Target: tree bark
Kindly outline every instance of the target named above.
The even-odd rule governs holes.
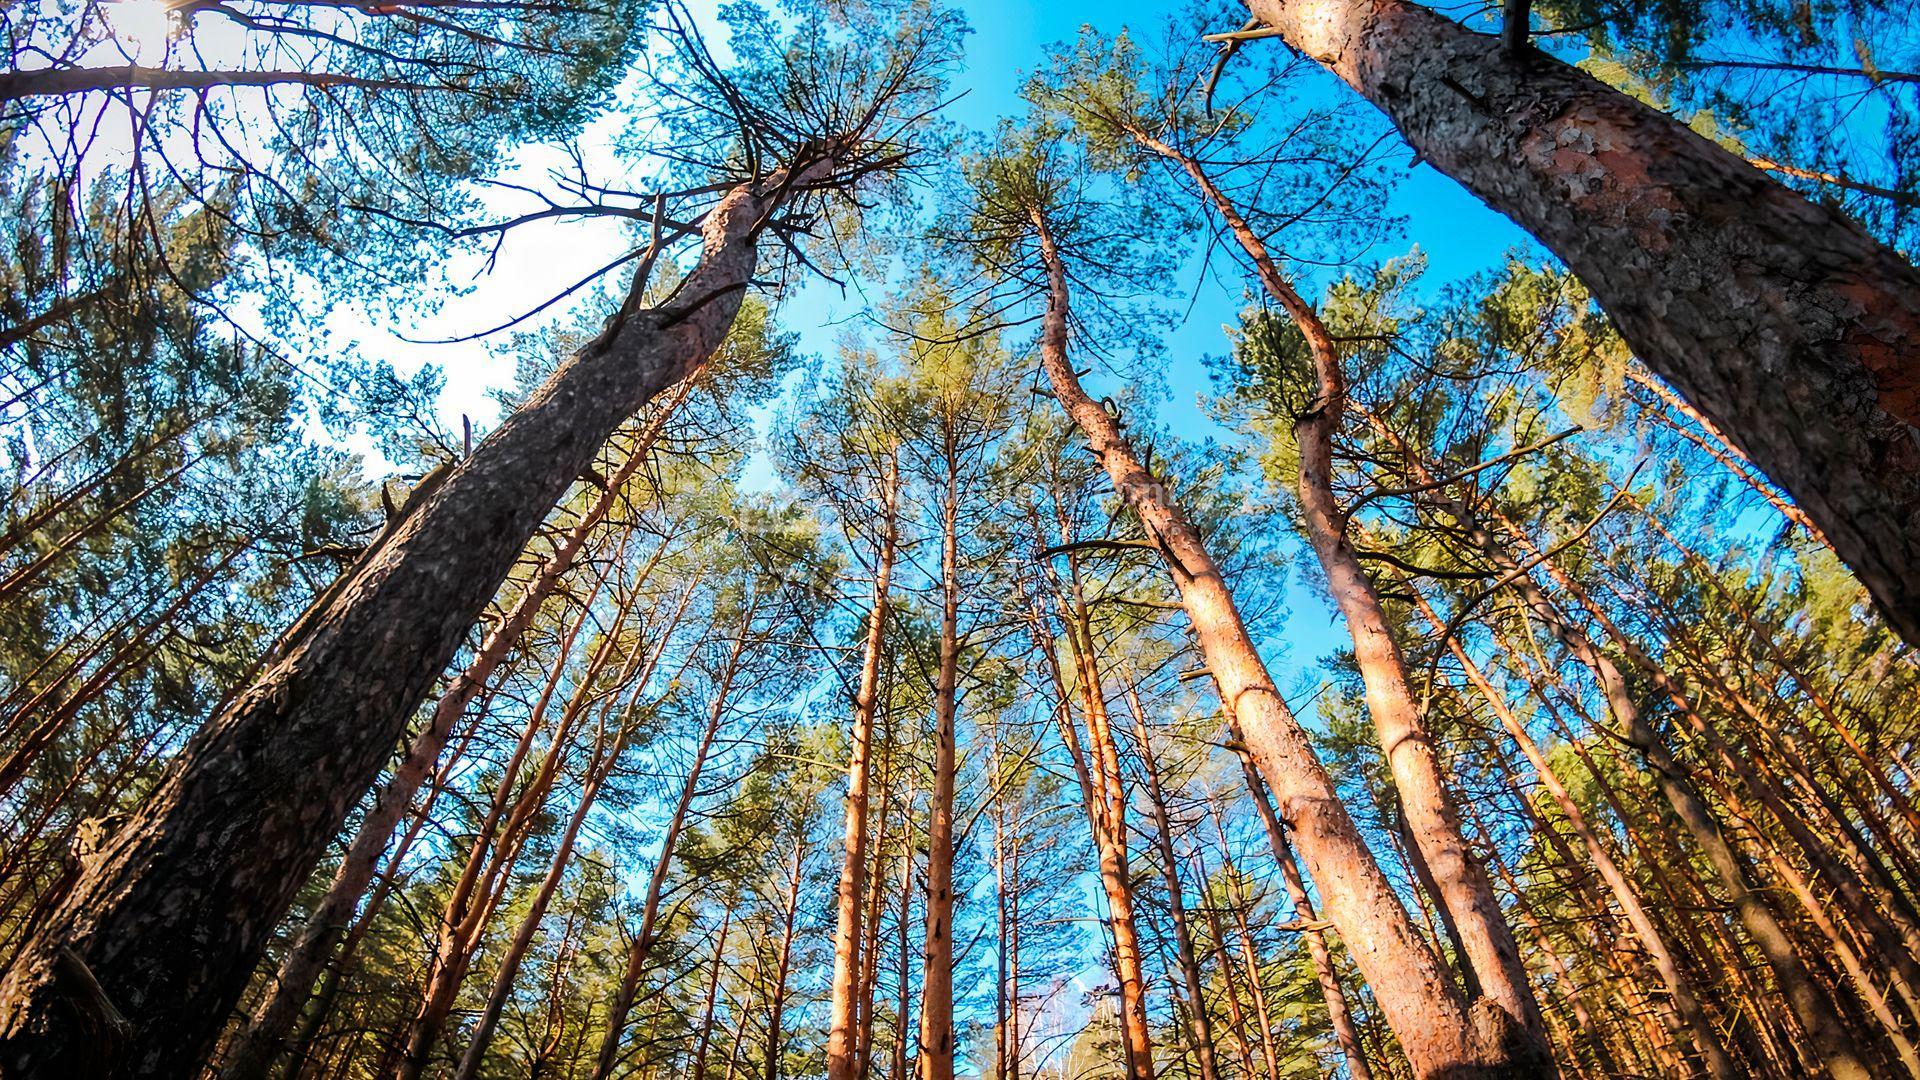
[[[1808,512],[1907,642],[1920,642],[1920,334],[1920,272],[1837,210],[1810,201],[1666,115],[1535,49],[1507,52],[1499,42],[1407,0],[1247,0],[1253,15],[1384,111],[1419,155],[1532,234],[1580,275],[1638,356],[1719,426]]]
[[[945,474],[941,506],[941,607],[936,678],[933,701],[935,743],[927,841],[927,883],[920,1025],[920,1080],[953,1080],[955,1044],[953,1021],[954,805],[957,774],[956,747],[957,684],[961,643],[958,622],[958,534],[959,466],[951,416],[943,418]]]
[[[1673,756],[1662,737],[1645,718],[1617,667],[1576,627],[1572,626],[1529,578],[1522,574],[1514,581],[1531,612],[1574,657],[1595,674],[1624,739],[1641,755],[1662,795],[1706,857],[1734,907],[1743,928],[1759,948],[1828,1072],[1838,1080],[1866,1080],[1870,1073],[1858,1057],[1838,1015],[1795,952],[1775,912],[1755,890],[1748,870],[1727,840],[1720,823],[1684,767]],[[1510,573],[1518,567],[1500,543],[1455,502],[1452,512],[1474,542],[1503,572]]]
[[[1219,1074],[1211,1025],[1206,1009],[1204,981],[1188,918],[1179,865],[1172,838],[1172,826],[1156,758],[1153,753],[1145,716],[1135,689],[1129,684],[1126,697],[1133,714],[1139,751],[1146,779],[1149,802],[1154,817],[1155,843],[1162,862],[1162,876],[1167,893],[1177,958],[1190,1003],[1190,1030],[1199,1080],[1217,1080]]]
[[[1098,675],[1098,663],[1078,637],[1077,618],[1069,626],[1068,642],[1075,653],[1079,695],[1088,718],[1089,738],[1097,745],[1083,747],[1072,713],[1069,690],[1050,636],[1046,636],[1037,609],[1030,619],[1031,632],[1045,660],[1058,697],[1056,717],[1063,742],[1072,762],[1096,848],[1101,886],[1107,902],[1107,925],[1113,940],[1112,960],[1118,988],[1119,1024],[1128,1080],[1154,1080],[1151,1033],[1147,1020],[1144,971],[1125,841],[1124,793],[1113,799],[1106,794],[1120,785],[1117,770],[1107,773],[1107,755],[1098,744],[1111,742],[1111,731],[1096,719],[1104,713],[1103,690]],[[1076,591],[1076,608],[1085,608]]]
[[[754,271],[760,223],[796,190],[827,174],[833,159],[821,157],[791,176],[785,170],[730,191],[704,220],[702,258],[668,307],[642,309],[632,299],[596,340],[568,361],[511,416],[399,520],[284,638],[255,681],[208,720],[140,811],[111,841],[62,906],[23,947],[0,987],[0,1069],[16,1080],[87,1075],[184,1075],[199,1063],[241,993],[271,933],[437,677],[542,520],[617,426],[658,393],[699,369],[724,339]],[[97,1041],[75,1010],[78,968],[86,970],[134,1027],[125,1040]]]
[[[539,569],[509,613],[483,643],[471,663],[436,702],[433,712],[363,819],[321,903],[317,905],[281,963],[273,990],[257,1009],[229,1055],[220,1080],[263,1080],[309,997],[313,986],[363,894],[393,831],[443,751],[454,725],[514,648],[575,563],[590,538],[609,513],[626,481],[646,462],[666,420],[690,392],[694,380],[685,380],[675,388],[586,512]]]
[[[1419,938],[1391,886],[1367,848],[1305,732],[1282,699],[1199,532],[1126,441],[1116,419],[1082,389],[1067,356],[1068,301],[1065,266],[1042,213],[1032,216],[1047,274],[1048,300],[1041,337],[1041,360],[1058,398],[1163,556],[1224,705],[1237,720],[1322,893],[1324,909],[1348,945],[1418,1076],[1450,1078],[1551,1075],[1551,1061],[1541,1061],[1529,1034],[1499,1007],[1471,1008],[1453,991],[1431,950]]]
[[[861,900],[865,885],[871,749],[886,625],[890,580],[897,549],[898,459],[893,455],[882,483],[883,530],[874,584],[873,602],[866,622],[862,669],[855,699],[844,826],[845,847],[838,888],[833,975],[826,1056],[828,1080],[858,1080],[857,1033],[861,937]]]
[[[1708,1074],[1716,1080],[1736,1080],[1740,1072],[1722,1045],[1718,1034],[1661,931],[1648,912],[1637,889],[1614,860],[1540,748],[1478,666],[1455,639],[1447,639],[1449,650],[1534,770],[1540,782],[1586,848],[1589,859],[1649,957]],[[1408,583],[1415,605],[1439,633],[1446,625],[1414,586]]]
[[[1274,859],[1279,866],[1289,902],[1297,919],[1303,924],[1303,935],[1327,1009],[1331,1026],[1348,1064],[1349,1080],[1372,1080],[1372,1074],[1336,969],[1297,862],[1237,724],[1228,721],[1234,754],[1241,765],[1244,782],[1265,830]]]

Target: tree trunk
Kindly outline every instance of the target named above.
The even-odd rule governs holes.
[[[1254,265],[1263,287],[1301,332],[1313,361],[1316,389],[1314,410],[1296,418],[1293,429],[1300,452],[1297,490],[1308,536],[1338,607],[1346,621],[1365,688],[1367,706],[1394,783],[1415,858],[1451,931],[1456,931],[1472,984],[1508,1013],[1545,1045],[1540,1016],[1525,966],[1484,868],[1467,845],[1438,754],[1408,684],[1405,660],[1374,585],[1362,567],[1347,535],[1348,517],[1333,495],[1333,439],[1346,413],[1346,386],[1336,342],[1318,315],[1286,278],[1261,238],[1196,159],[1155,139],[1137,135],[1148,147],[1179,164],[1197,184]]]
[[[1224,815],[1216,809],[1212,816],[1222,860],[1222,879],[1225,885],[1229,910],[1232,914],[1241,961],[1260,1035],[1267,1073],[1272,1078],[1282,1074],[1272,1007],[1248,918],[1249,901],[1238,869],[1232,857],[1224,827]]]
[[[633,709],[621,710],[623,719],[610,747],[604,745],[604,735],[597,738],[590,754],[585,782],[550,859],[549,867],[503,955],[484,1006],[454,1075],[454,1080],[475,1080],[523,963],[548,908],[570,864],[580,831],[610,773],[616,765],[634,729]]]
[[[1825,1067],[1838,1080],[1865,1080],[1870,1074],[1857,1055],[1838,1015],[1799,959],[1773,910],[1753,888],[1748,871],[1728,841],[1720,824],[1687,773],[1640,710],[1619,671],[1578,628],[1571,626],[1524,574],[1514,581],[1532,612],[1573,655],[1596,675],[1624,738],[1644,759],[1658,788],[1704,854],[1729,897],[1744,929],[1761,951]],[[1496,540],[1481,527],[1463,520],[1474,540],[1505,573],[1517,567]]]
[[[828,1080],[857,1080],[857,1009],[861,943],[861,900],[865,884],[871,749],[887,616],[889,582],[896,554],[899,475],[897,454],[889,458],[887,473],[882,482],[882,536],[874,584],[873,602],[867,618],[862,668],[855,700],[845,815],[845,846],[838,889],[833,975],[826,1056]]]
[[[1069,691],[1050,637],[1046,635],[1036,609],[1030,620],[1033,636],[1047,664],[1058,699],[1056,710],[1059,732],[1073,764],[1097,852],[1101,885],[1108,904],[1107,923],[1113,940],[1113,964],[1119,992],[1119,1022],[1128,1080],[1154,1080],[1151,1035],[1147,1020],[1144,990],[1145,979],[1125,844],[1125,821],[1116,811],[1124,805],[1124,794],[1116,802],[1105,793],[1119,785],[1118,771],[1108,774],[1104,763],[1107,756],[1099,747],[1083,747],[1072,714]],[[1104,693],[1097,676],[1098,662],[1084,653],[1077,630],[1069,625],[1069,641],[1076,653],[1081,701],[1089,716],[1089,737],[1097,743],[1111,731],[1093,719],[1105,706],[1094,706]]]
[[[1199,1080],[1219,1080],[1211,1025],[1206,1011],[1204,980],[1188,919],[1179,866],[1172,839],[1172,827],[1157,763],[1153,753],[1145,716],[1135,689],[1129,684],[1125,693],[1135,722],[1138,747],[1146,779],[1149,801],[1154,817],[1155,841],[1161,861],[1176,949],[1176,955],[1190,1003],[1190,1024]]]
[[[941,603],[937,668],[933,702],[935,743],[927,841],[927,883],[920,1025],[920,1080],[953,1080],[955,1044],[953,1025],[953,883],[955,824],[957,678],[961,644],[958,625],[958,463],[952,423],[944,423],[945,479],[942,502]]]
[[[279,967],[273,992],[261,1003],[229,1055],[220,1080],[263,1080],[310,994],[313,985],[367,887],[379,857],[422,782],[433,769],[456,722],[489,681],[577,561],[588,540],[610,512],[623,486],[646,461],[666,421],[689,394],[695,380],[687,379],[674,388],[593,503],[539,569],[511,611],[485,640],[470,665],[438,699],[428,723],[418,734],[361,823],[322,902],[317,905]],[[666,547],[662,545],[648,562],[649,571]]]
[[[1920,326],[1920,273],[1840,211],[1813,203],[1666,115],[1535,49],[1506,52],[1498,41],[1406,0],[1248,0],[1253,15],[1384,111],[1419,155],[1530,232],[1581,276],[1639,357],[1722,429],[1807,511],[1908,642],[1920,643]]]
[[[759,224],[792,194],[833,167],[824,157],[792,175],[781,171],[729,192],[704,220],[702,259],[680,288],[681,306],[642,310],[631,300],[595,341],[573,357],[432,490],[425,492],[281,641],[258,678],[207,721],[136,816],[117,834],[61,907],[24,945],[0,986],[0,1068],[14,1080],[90,1075],[184,1075],[202,1061],[276,926],[362,792],[370,785],[417,707],[548,511],[582,472],[613,430],[654,396],[698,369],[724,339],[754,271]],[[101,1038],[83,989],[94,980],[133,1027]]]
[[[1708,1074],[1716,1080],[1736,1080],[1740,1073],[1721,1043],[1719,1036],[1663,935],[1647,911],[1638,890],[1618,866],[1538,745],[1457,640],[1450,637],[1447,642],[1450,651],[1534,770],[1537,777],[1584,846],[1592,865],[1608,888],[1649,957],[1677,1013],[1686,1026],[1686,1038],[1700,1054]],[[1407,586],[1416,606],[1439,633],[1446,626],[1410,581]]]
[[[711,1043],[715,1008],[721,976],[725,968],[725,950],[733,912],[729,904],[724,910],[722,922],[717,935],[712,966],[704,1001],[703,1016],[699,1030],[698,1041],[691,1073],[691,1080],[705,1080],[705,1065]]]
[[[1350,1080],[1373,1080],[1360,1036],[1355,1029],[1345,993],[1296,860],[1237,724],[1229,719],[1229,732],[1234,753],[1242,768],[1244,782],[1266,832],[1274,859],[1280,868],[1288,899],[1297,919],[1303,924],[1303,935],[1328,1012],[1330,1024],[1346,1059]]]
[[[790,972],[803,873],[803,855],[807,838],[803,829],[796,834],[783,913],[783,928],[774,983],[769,994],[768,1037],[765,1065],[765,1080],[779,1080],[784,1039],[784,1012],[787,1000],[787,988]]]
[[[910,831],[903,826],[901,841],[900,872],[901,881],[899,898],[900,910],[896,928],[897,977],[896,984],[896,1018],[889,1080],[906,1080],[910,1073],[907,1050],[910,1010],[910,984],[909,973],[911,952],[909,942],[915,871]],[[904,804],[903,822],[909,822],[915,793],[910,789]]]
[[[670,818],[644,899],[640,926],[626,954],[624,971],[609,1008],[605,1031],[592,1076],[594,1080],[607,1080],[619,1059],[620,1045],[654,941],[655,924],[680,835],[684,828],[699,787],[702,771],[727,713],[728,696],[745,654],[754,613],[751,607],[741,615],[741,623],[715,687],[714,698],[691,765]]]
[[[1541,1061],[1531,1037],[1498,1007],[1471,1008],[1453,991],[1430,949],[1419,938],[1391,886],[1371,855],[1303,729],[1285,704],[1257,652],[1230,593],[1199,532],[1125,440],[1117,420],[1084,391],[1067,357],[1067,273],[1042,215],[1033,218],[1047,272],[1049,298],[1041,338],[1042,361],[1056,395],[1163,556],[1226,708],[1238,721],[1322,892],[1325,911],[1340,931],[1418,1076],[1450,1078],[1551,1075],[1551,1061]]]
[[[893,785],[897,777],[893,767],[894,747],[890,744],[885,765],[873,841],[869,884],[866,888],[865,937],[860,968],[855,1054],[858,1080],[870,1080],[874,1030],[874,1015],[879,960],[881,924],[888,894],[884,888],[885,876],[884,866],[889,832]]]
[[[487,924],[496,909],[535,818],[545,805],[571,744],[570,737],[590,703],[597,700],[594,690],[597,679],[621,641],[617,633],[607,632],[596,647],[550,735],[547,750],[524,789],[515,793],[516,779],[532,746],[551,696],[568,665],[572,638],[560,649],[546,687],[496,785],[494,797],[478,829],[465,864],[450,893],[436,927],[436,939],[419,1005],[407,1030],[405,1048],[395,1072],[396,1080],[417,1080],[427,1069]],[[614,685],[625,685],[644,655],[633,650],[619,672]],[[612,621],[617,628],[638,592],[629,592]],[[593,619],[589,600],[574,633]]]

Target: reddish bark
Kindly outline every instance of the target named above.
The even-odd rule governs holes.
[[[1504,50],[1499,42],[1407,0],[1248,0],[1253,15],[1382,109],[1420,156],[1527,230],[1580,275],[1639,357],[1720,427],[1806,510],[1909,643],[1920,638],[1920,272],[1838,210],[1810,201],[1669,116],[1535,49]]]
[[[956,1043],[953,1021],[954,897],[956,746],[957,683],[961,643],[958,621],[958,541],[959,462],[952,416],[942,418],[944,477],[941,505],[941,608],[934,693],[934,765],[927,836],[927,883],[920,1028],[920,1080],[953,1080]]]
[[[1147,782],[1148,799],[1154,818],[1156,847],[1162,863],[1162,875],[1167,894],[1178,963],[1190,1005],[1189,1024],[1199,1080],[1217,1080],[1219,1073],[1211,1025],[1207,1012],[1204,979],[1189,923],[1178,861],[1172,841],[1172,826],[1157,760],[1153,752],[1145,715],[1134,686],[1128,685],[1125,696],[1134,718],[1137,743]]]
[[[1380,871],[1303,729],[1286,706],[1253,643],[1223,577],[1197,529],[1127,442],[1116,419],[1083,390],[1067,356],[1068,299],[1066,269],[1043,216],[1036,208],[1032,217],[1048,279],[1048,302],[1041,337],[1041,360],[1057,397],[1164,558],[1224,705],[1237,720],[1322,893],[1324,910],[1340,931],[1418,1076],[1453,1078],[1537,1075],[1552,1068],[1535,1050],[1536,1041],[1499,1007],[1470,1008],[1450,986],[1432,952],[1418,936],[1385,875]]]
[[[856,1080],[859,1069],[856,1028],[861,939],[861,897],[865,887],[870,762],[891,577],[897,547],[898,456],[890,458],[882,489],[883,530],[875,577],[873,602],[866,623],[862,668],[855,701],[845,814],[845,847],[838,888],[834,962],[827,1047],[827,1080]]]

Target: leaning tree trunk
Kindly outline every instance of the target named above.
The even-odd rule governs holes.
[[[759,230],[770,212],[833,166],[823,157],[798,174],[778,173],[728,192],[704,221],[702,259],[667,306],[642,309],[633,295],[598,338],[568,361],[468,457],[420,494],[350,571],[284,636],[256,679],[207,721],[142,808],[109,843],[58,910],[24,944],[0,987],[0,1070],[13,1080],[94,1075],[183,1076],[201,1062],[294,897],[535,530],[615,429],[655,395],[699,369],[724,339],[754,271]]]
[[[1518,948],[1484,867],[1468,846],[1436,749],[1410,689],[1405,660],[1373,581],[1364,570],[1347,534],[1348,517],[1333,494],[1333,439],[1346,410],[1346,386],[1334,338],[1315,311],[1285,277],[1263,241],[1197,161],[1155,142],[1153,148],[1179,162],[1197,183],[1254,264],[1263,287],[1302,333],[1313,361],[1316,407],[1293,422],[1299,459],[1297,491],[1308,536],[1351,637],[1367,703],[1402,811],[1413,857],[1457,937],[1474,985],[1542,1041],[1541,1054],[1546,1054],[1540,1013]]]
[[[1803,506],[1905,639],[1920,644],[1920,278],[1920,272],[1839,211],[1810,201],[1668,116],[1535,49],[1514,50],[1407,0],[1247,0],[1252,14],[1381,108],[1420,156],[1531,233],[1584,280],[1643,362],[1674,385]]]
[[[1144,713],[1135,688],[1129,684],[1125,694],[1135,722],[1139,751],[1155,828],[1154,841],[1162,863],[1162,872],[1176,948],[1176,956],[1190,1004],[1190,1033],[1196,1061],[1197,1080],[1218,1080],[1219,1074],[1211,1025],[1205,1006],[1205,982],[1190,927],[1172,834],[1172,824]]]
[[[1636,885],[1616,863],[1546,755],[1456,637],[1447,636],[1446,647],[1535,771],[1536,777],[1585,848],[1592,866],[1613,896],[1661,980],[1677,1018],[1686,1028],[1672,1033],[1682,1047],[1690,1039],[1708,1074],[1716,1080],[1735,1080],[1739,1070],[1726,1051],[1718,1033],[1660,929],[1646,909]],[[1440,634],[1447,626],[1410,579],[1405,583],[1414,605]]]
[[[671,412],[690,393],[691,379],[678,385],[586,512],[539,569],[509,613],[488,636],[465,671],[448,687],[362,820],[321,903],[317,905],[281,963],[272,993],[262,1002],[228,1056],[220,1080],[262,1080],[282,1048],[328,959],[370,882],[380,856],[418,790],[439,759],[454,726],[546,605],[616,502],[625,483],[651,456],[651,449]],[[666,551],[663,544],[653,560]]]
[[[1513,577],[1523,602],[1554,638],[1595,675],[1623,739],[1642,757],[1657,787],[1691,837],[1697,842],[1728,896],[1740,923],[1771,966],[1781,991],[1810,1038],[1812,1052],[1836,1080],[1863,1080],[1870,1075],[1826,994],[1797,955],[1775,911],[1755,887],[1750,874],[1687,769],[1673,756],[1662,734],[1644,714],[1615,664],[1577,627],[1571,624],[1486,529],[1457,501],[1450,511],[1497,568]]]
[[[1042,212],[1032,214],[1048,279],[1048,303],[1041,336],[1041,358],[1054,392],[1161,553],[1226,708],[1238,722],[1322,893],[1324,910],[1343,936],[1418,1077],[1468,1078],[1553,1075],[1552,1062],[1539,1057],[1537,1040],[1498,1006],[1471,1007],[1455,992],[1367,847],[1302,726],[1286,706],[1253,643],[1232,596],[1199,531],[1126,440],[1116,419],[1083,389],[1067,355],[1068,300],[1066,268]]]
[[[1242,769],[1244,782],[1268,837],[1270,849],[1281,871],[1288,900],[1301,927],[1334,1034],[1344,1054],[1350,1080],[1374,1080],[1333,959],[1297,862],[1237,724],[1232,724],[1229,731],[1232,747]]]

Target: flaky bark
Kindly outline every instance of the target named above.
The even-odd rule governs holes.
[[[652,446],[674,408],[684,400],[693,383],[687,380],[677,387],[591,505],[540,568],[511,611],[486,639],[470,664],[437,701],[429,721],[417,735],[362,820],[322,901],[315,907],[281,963],[272,993],[263,1001],[229,1053],[221,1080],[262,1080],[310,996],[314,984],[370,882],[380,856],[425,778],[432,772],[457,721],[488,682],[576,562],[581,551],[613,507],[625,483],[649,459]]]
[[[1282,699],[1199,532],[1123,436],[1118,421],[1082,388],[1067,355],[1068,299],[1066,269],[1043,214],[1032,214],[1048,282],[1048,304],[1042,327],[1041,360],[1055,394],[1162,555],[1225,706],[1237,720],[1322,893],[1324,911],[1340,931],[1418,1076],[1450,1078],[1551,1075],[1552,1067],[1529,1048],[1536,1042],[1499,1007],[1471,1008],[1454,992],[1367,848],[1305,732]]]
[[[1253,15],[1384,111],[1419,155],[1534,235],[1581,276],[1638,356],[1719,426],[1806,510],[1908,642],[1920,642],[1920,335],[1920,272],[1837,210],[1811,202],[1670,117],[1535,49],[1508,52],[1499,42],[1407,0],[1247,0]]]
[[[0,987],[0,1070],[15,1080],[124,1073],[180,1075],[199,1062],[239,996],[278,920],[384,762],[413,713],[540,523],[614,430],[655,395],[699,369],[723,340],[753,274],[760,226],[794,189],[826,174],[832,160],[823,158],[796,176],[781,172],[729,192],[705,219],[702,258],[668,306],[644,310],[633,302],[395,524],[279,644],[257,678],[202,726],[139,813],[118,832],[57,912],[23,946]],[[84,1035],[67,1004],[80,985],[67,975],[78,963],[134,1025],[124,1044],[103,1044]]]
[[[870,762],[891,577],[897,546],[898,456],[890,458],[882,492],[883,531],[876,569],[873,600],[866,623],[861,675],[855,698],[844,827],[845,846],[838,888],[834,962],[827,1049],[827,1080],[855,1080],[858,1074],[857,1035],[861,938],[861,899],[865,886],[867,847]]]

